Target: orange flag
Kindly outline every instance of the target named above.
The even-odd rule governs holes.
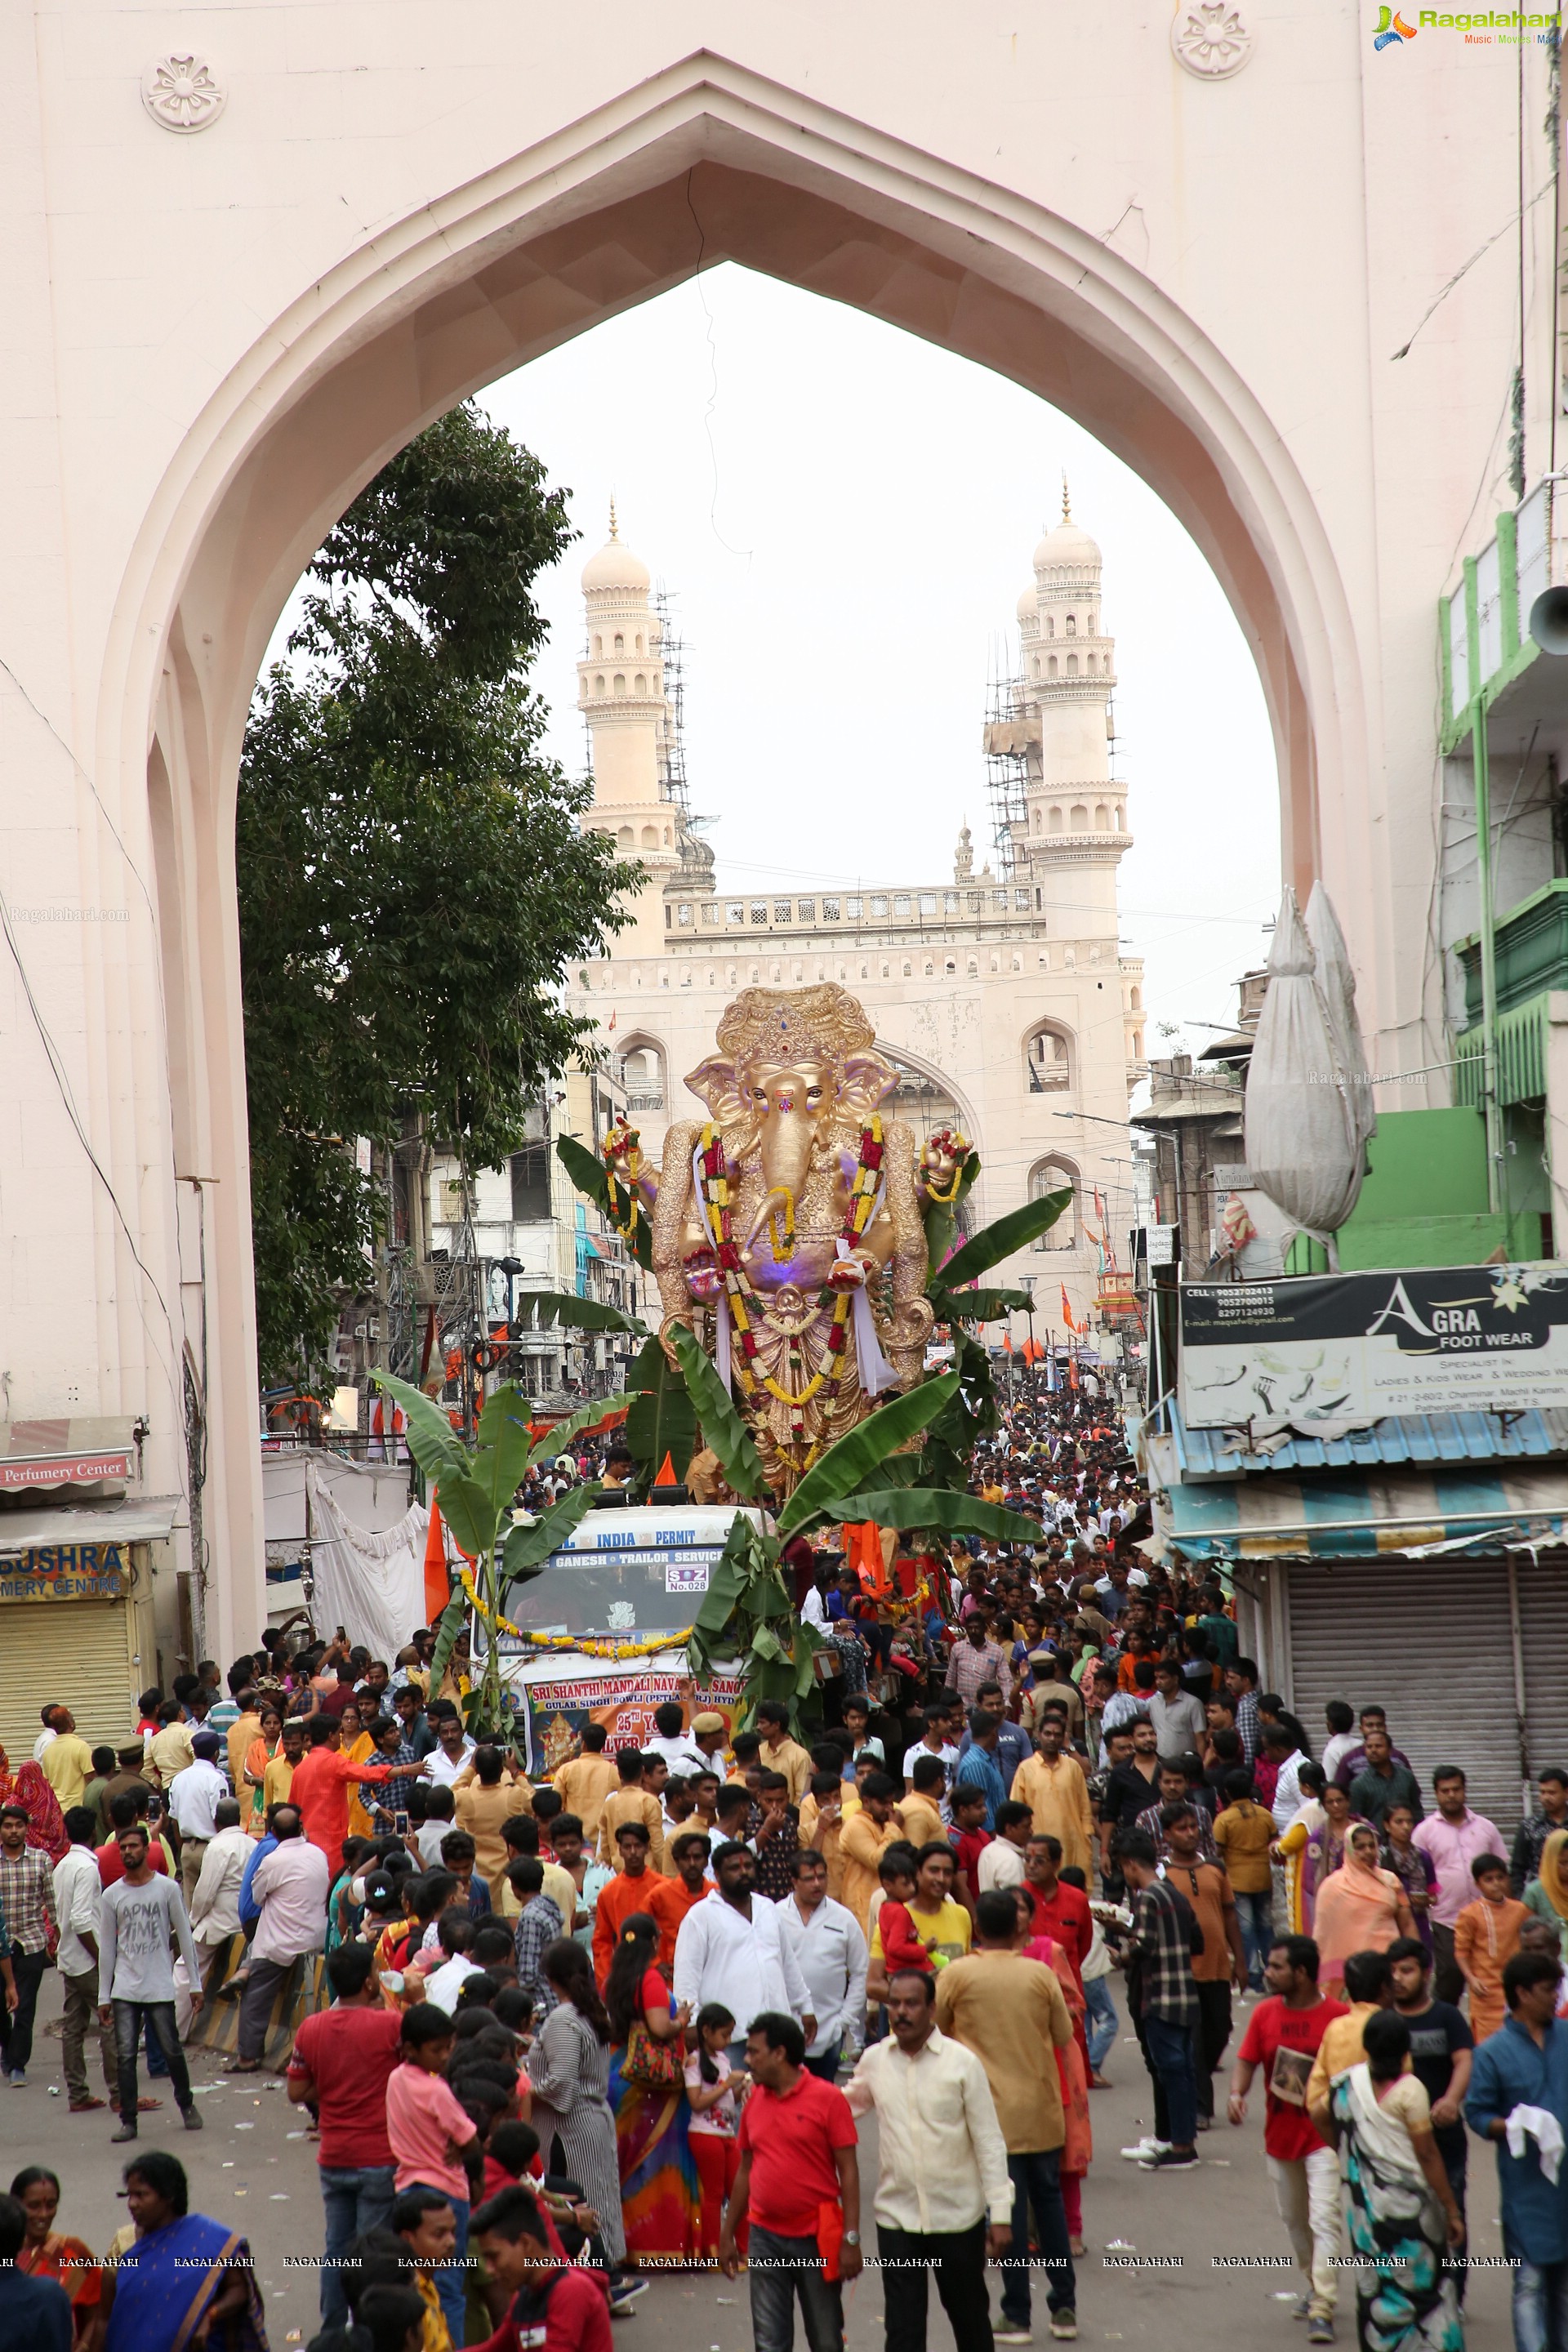
[[[671,1453],[668,1449],[654,1483],[655,1488],[676,1486],[679,1483],[674,1471]]]
[[[434,1626],[450,1597],[444,1537],[444,1526],[437,1498],[433,1495],[424,1564],[424,1597],[426,1625]]]

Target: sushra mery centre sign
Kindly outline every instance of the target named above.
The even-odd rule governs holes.
[[[67,1544],[29,1549],[9,1558],[0,1556],[0,1602],[17,1601],[39,1602],[122,1598],[126,1588],[125,1546],[120,1540],[96,1543]]]
[[[1308,1432],[1314,1421],[1365,1423],[1387,1415],[1472,1410],[1511,1411],[1568,1406],[1568,1265],[1550,1263],[1329,1275],[1261,1283],[1187,1285],[1181,1291],[1180,1410],[1188,1427],[1236,1427],[1260,1421],[1283,1422]]]

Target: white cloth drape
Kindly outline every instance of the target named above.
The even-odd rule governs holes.
[[[307,1467],[307,1485],[316,1540],[311,1555],[314,1594],[312,1612],[318,1626],[329,1630],[342,1623],[353,1643],[362,1643],[390,1666],[425,1619],[423,1565],[429,1519],[428,1505],[415,1504],[393,1528],[377,1532],[361,1528],[345,1516],[316,1464]]]
[[[1327,1240],[1347,1218],[1359,1194],[1363,1167],[1364,1134],[1352,1095],[1337,1029],[1342,1020],[1354,1026],[1353,996],[1342,1000],[1336,1018],[1320,983],[1315,956],[1292,889],[1287,887],[1268,961],[1268,983],[1248,1068],[1245,1108],[1246,1153],[1254,1183],[1299,1227]],[[1370,1097],[1364,1086],[1359,1091],[1363,1105]]]

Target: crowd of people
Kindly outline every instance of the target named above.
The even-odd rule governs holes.
[[[1267,2167],[1295,2261],[1308,2342],[1333,2342],[1348,2277],[1359,2343],[1378,2352],[1455,2352],[1462,2343],[1469,2137],[1495,2142],[1520,2352],[1568,2352],[1567,1773],[1542,1777],[1540,1809],[1507,1834],[1469,1808],[1461,1760],[1407,1759],[1379,1705],[1331,1704],[1319,1741],[1260,1681],[1221,1584],[1152,1557],[1144,1496],[1117,1418],[1086,1395],[1031,1384],[975,1461],[975,1492],[1030,1516],[1045,1540],[902,1557],[856,1529],[834,1550],[791,1547],[796,1605],[836,1654],[818,1720],[764,1701],[744,1730],[694,1700],[662,1704],[635,1749],[594,1722],[548,1780],[464,1729],[460,1663],[434,1688],[427,1631],[388,1663],[346,1643],[287,1643],[149,1692],[121,1748],[90,1748],[64,1704],[46,1705],[34,1756],[0,1778],[0,2073],[26,2088],[45,1971],[59,1970],[68,2111],[102,2114],[126,2156],[127,2224],[100,2252],[60,2227],[60,2179],[35,2162],[0,2196],[0,2339],[76,2352],[262,2347],[267,2320],[245,2239],[190,2210],[184,2168],[139,2136],[166,2087],[185,2130],[203,2126],[185,2049],[237,2003],[231,2073],[281,2067],[314,2145],[323,2211],[320,2352],[598,2352],[665,2268],[744,2266],[756,2352],[835,2351],[871,2221],[889,2352],[923,2352],[933,2282],[961,2352],[1030,2342],[1039,2288],[1052,2339],[1076,2336],[1093,2106],[1125,2016],[1147,2074],[1153,2126],[1120,2155],[1153,2175],[1194,2172],[1205,2132],[1245,2125],[1261,2072]]]

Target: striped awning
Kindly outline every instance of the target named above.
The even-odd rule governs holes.
[[[1169,1438],[1147,1442],[1155,1535],[1186,1559],[1351,1558],[1552,1545],[1568,1542],[1568,1465],[1530,1465],[1485,1475],[1414,1470],[1308,1480],[1269,1475],[1228,1482],[1180,1483]]]

